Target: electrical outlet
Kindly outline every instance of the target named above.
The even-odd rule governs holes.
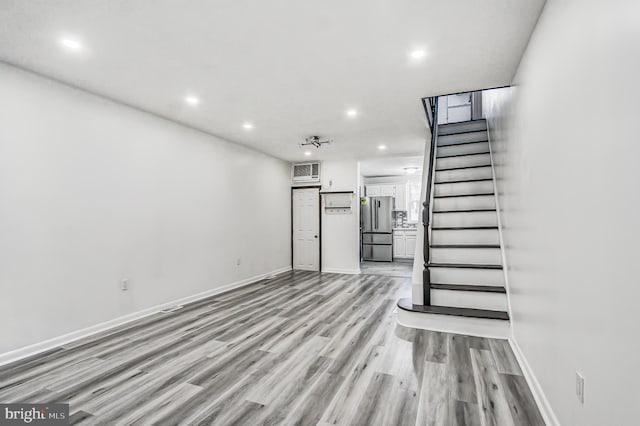
[[[127,291],[129,288],[129,279],[127,278],[123,278],[120,283],[120,287],[122,291]]]
[[[241,258],[237,258],[236,263],[236,264],[238,267],[241,263]]]
[[[580,373],[576,371],[576,395],[578,399],[578,401],[582,404],[584,404],[584,378]]]

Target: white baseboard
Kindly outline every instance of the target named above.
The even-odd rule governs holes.
[[[397,311],[397,322],[401,325],[407,327],[442,332],[490,338],[507,339],[510,335],[510,322],[508,321],[474,318],[459,317],[447,315],[432,314],[408,311],[398,308]]]
[[[512,335],[508,340],[515,356],[522,370],[528,385],[531,390],[537,405],[547,426],[560,426],[560,423],[553,410],[527,360],[514,337]]]
[[[328,268],[323,268],[322,271],[324,273],[328,273],[349,274],[359,274],[361,273],[360,269],[348,269]]]
[[[182,305],[193,302],[234,289],[254,283],[266,277],[283,273],[292,270],[291,266],[287,266],[269,272],[245,279],[189,296],[171,301],[132,313],[101,323],[38,343],[14,350],[0,355],[0,366],[64,345],[76,340],[90,336],[150,315],[164,309],[178,305]]]

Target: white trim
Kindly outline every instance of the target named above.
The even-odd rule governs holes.
[[[183,305],[234,289],[254,283],[269,276],[280,274],[291,270],[291,266],[287,266],[275,270],[252,277],[208,290],[197,294],[174,300],[129,314],[76,331],[41,342],[20,348],[6,353],[0,354],[0,366],[64,345],[76,340],[90,336],[150,315],[162,310],[179,305]]]
[[[500,204],[498,194],[497,182],[495,170],[495,165],[489,128],[489,121],[485,118],[487,137],[488,142],[491,166],[492,174],[492,180],[494,191],[494,195],[496,206],[496,210],[498,229],[500,249],[502,261],[505,286],[507,303],[507,310],[510,319],[510,323],[513,323],[513,318],[510,296],[510,288],[508,276],[508,270],[505,246],[502,229],[502,225]],[[513,324],[511,326],[513,331]]]
[[[514,354],[522,370],[528,385],[531,390],[537,405],[547,426],[561,426],[542,388],[522,351],[514,337],[512,335],[508,340]]]
[[[509,321],[488,319],[459,317],[447,315],[412,312],[397,308],[397,322],[401,325],[406,327],[422,329],[440,332],[468,335],[489,338],[504,339],[508,339],[510,335]]]
[[[350,269],[330,268],[323,268],[321,273],[328,273],[349,274],[360,274],[361,272],[360,268],[356,269]]]

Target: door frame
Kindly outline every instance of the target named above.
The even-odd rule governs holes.
[[[293,240],[294,226],[293,222],[294,218],[294,209],[293,198],[294,190],[299,189],[318,189],[318,228],[319,232],[318,239],[319,237],[318,260],[318,272],[322,272],[322,200],[320,192],[323,187],[320,185],[311,185],[307,186],[292,186],[291,189],[290,204],[291,202],[291,225],[290,229],[291,251],[291,265],[293,271],[294,265],[294,238]]]

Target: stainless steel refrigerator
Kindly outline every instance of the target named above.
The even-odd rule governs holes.
[[[381,197],[364,197],[361,203],[361,224],[362,256],[363,260],[376,261],[392,261],[392,245],[393,241],[392,228],[392,211],[394,202],[393,197],[387,196]]]

